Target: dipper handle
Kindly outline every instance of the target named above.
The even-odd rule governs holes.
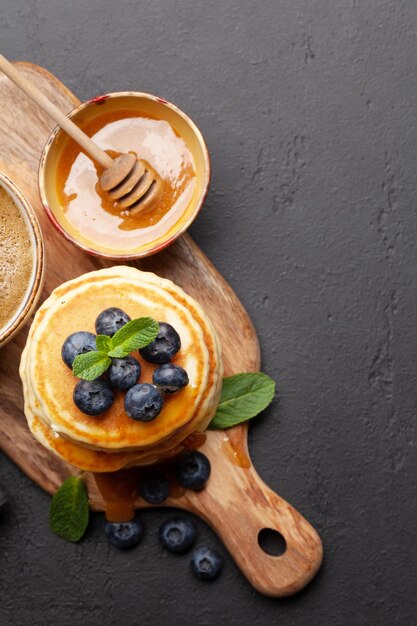
[[[106,169],[110,168],[113,164],[113,160],[75,124],[54,104],[40,91],[29,81],[24,77],[20,71],[7,60],[4,56],[0,54],[0,68],[7,77],[28,95],[33,100],[70,136],[97,162]]]

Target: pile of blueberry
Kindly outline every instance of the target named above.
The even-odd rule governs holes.
[[[141,374],[141,364],[131,355],[121,358],[114,358],[105,375],[92,381],[80,380],[75,387],[73,396],[74,402],[79,409],[86,414],[96,416],[109,409],[114,400],[114,389],[127,391],[124,402],[125,410],[130,418],[146,422],[155,419],[163,408],[163,393],[175,393],[187,385],[189,381],[187,371],[169,362],[181,348],[181,341],[178,333],[169,323],[159,322],[159,332],[155,340],[139,351],[142,359],[159,365],[153,373],[153,384],[144,383],[137,384]],[[67,337],[62,347],[61,353],[64,363],[71,369],[77,355],[96,350],[96,336],[91,332],[82,331],[74,333]],[[95,322],[96,334],[112,336],[131,319],[122,309],[112,307],[101,312]]]
[[[189,551],[194,545],[196,537],[196,530],[194,525],[188,518],[177,515],[166,520],[159,529],[159,539],[163,547],[172,553],[183,554]],[[178,483],[185,488],[199,491],[205,486],[210,474],[210,463],[207,457],[199,451],[194,450],[187,453],[177,462],[175,469],[175,476]],[[107,522],[105,528],[106,535],[110,543],[119,549],[127,549],[137,545],[143,536],[143,526],[141,520],[137,517],[130,522],[120,523]],[[195,548],[192,554],[191,561],[192,570],[197,577],[207,580],[213,580],[219,575],[222,568],[222,561],[218,552],[205,546]],[[139,490],[141,496],[148,502],[152,504],[161,504],[169,495],[169,485],[168,478],[160,473],[151,473],[142,479]]]
[[[163,547],[172,553],[185,554],[193,547],[196,537],[196,528],[189,518],[181,516],[176,516],[168,518],[159,528],[159,539]],[[136,546],[140,541],[143,535],[143,526],[139,518],[125,523],[115,523],[107,522],[105,528],[106,534],[110,543],[118,548],[127,549]],[[200,546],[193,551],[191,558],[191,569],[197,577],[207,580],[214,580],[220,574],[222,567],[222,561],[218,552],[210,547]]]

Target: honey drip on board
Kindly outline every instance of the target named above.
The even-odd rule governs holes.
[[[152,466],[138,467],[111,473],[94,473],[96,483],[105,503],[105,512],[107,520],[113,522],[127,522],[135,517],[135,501],[137,497],[141,480],[145,477],[153,474],[167,477],[169,484],[169,498],[180,498],[186,493],[186,489],[177,482],[175,475],[175,466],[179,457]],[[251,468],[251,462],[247,454],[230,440],[229,436],[224,434],[221,446],[222,451],[233,464],[243,468]],[[196,432],[191,434],[184,440],[183,445],[186,450],[196,449],[204,445],[206,438],[206,434]]]
[[[110,473],[94,473],[93,475],[98,489],[105,503],[105,515],[107,520],[111,522],[127,522],[133,519],[135,515],[134,503],[137,496],[139,483],[139,473],[137,468],[134,468]]]
[[[169,496],[174,499],[182,497],[185,493],[186,489],[179,484],[173,474],[172,474],[168,477],[169,483]]]
[[[247,454],[242,450],[232,443],[231,439],[225,433],[221,447],[222,451],[232,463],[242,468],[251,468],[251,462]]]
[[[207,437],[205,433],[195,432],[187,436],[182,445],[187,449],[197,449],[203,446],[206,441]]]

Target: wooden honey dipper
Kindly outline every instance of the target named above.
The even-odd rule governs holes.
[[[4,56],[0,54],[0,69],[20,88],[31,98],[76,142],[99,164],[105,169],[98,180],[102,189],[115,204],[115,207],[133,214],[148,208],[158,196],[162,186],[161,179],[155,170],[146,162],[140,159],[133,153],[125,153],[113,159],[105,152],[85,133],[14,67]]]

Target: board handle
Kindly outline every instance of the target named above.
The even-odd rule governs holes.
[[[288,503],[266,485],[258,475],[249,459],[246,443],[246,431],[241,427],[222,432],[210,433],[210,439],[201,451],[209,456],[212,466],[211,476],[204,490],[196,496],[190,494],[184,508],[190,509],[209,523],[220,537],[239,567],[252,585],[261,593],[274,597],[284,597],[295,593],[303,588],[314,576],[321,564],[323,552],[320,537],[311,525]],[[281,539],[276,543],[284,549],[278,557],[268,553],[260,546],[268,535],[273,539]]]

